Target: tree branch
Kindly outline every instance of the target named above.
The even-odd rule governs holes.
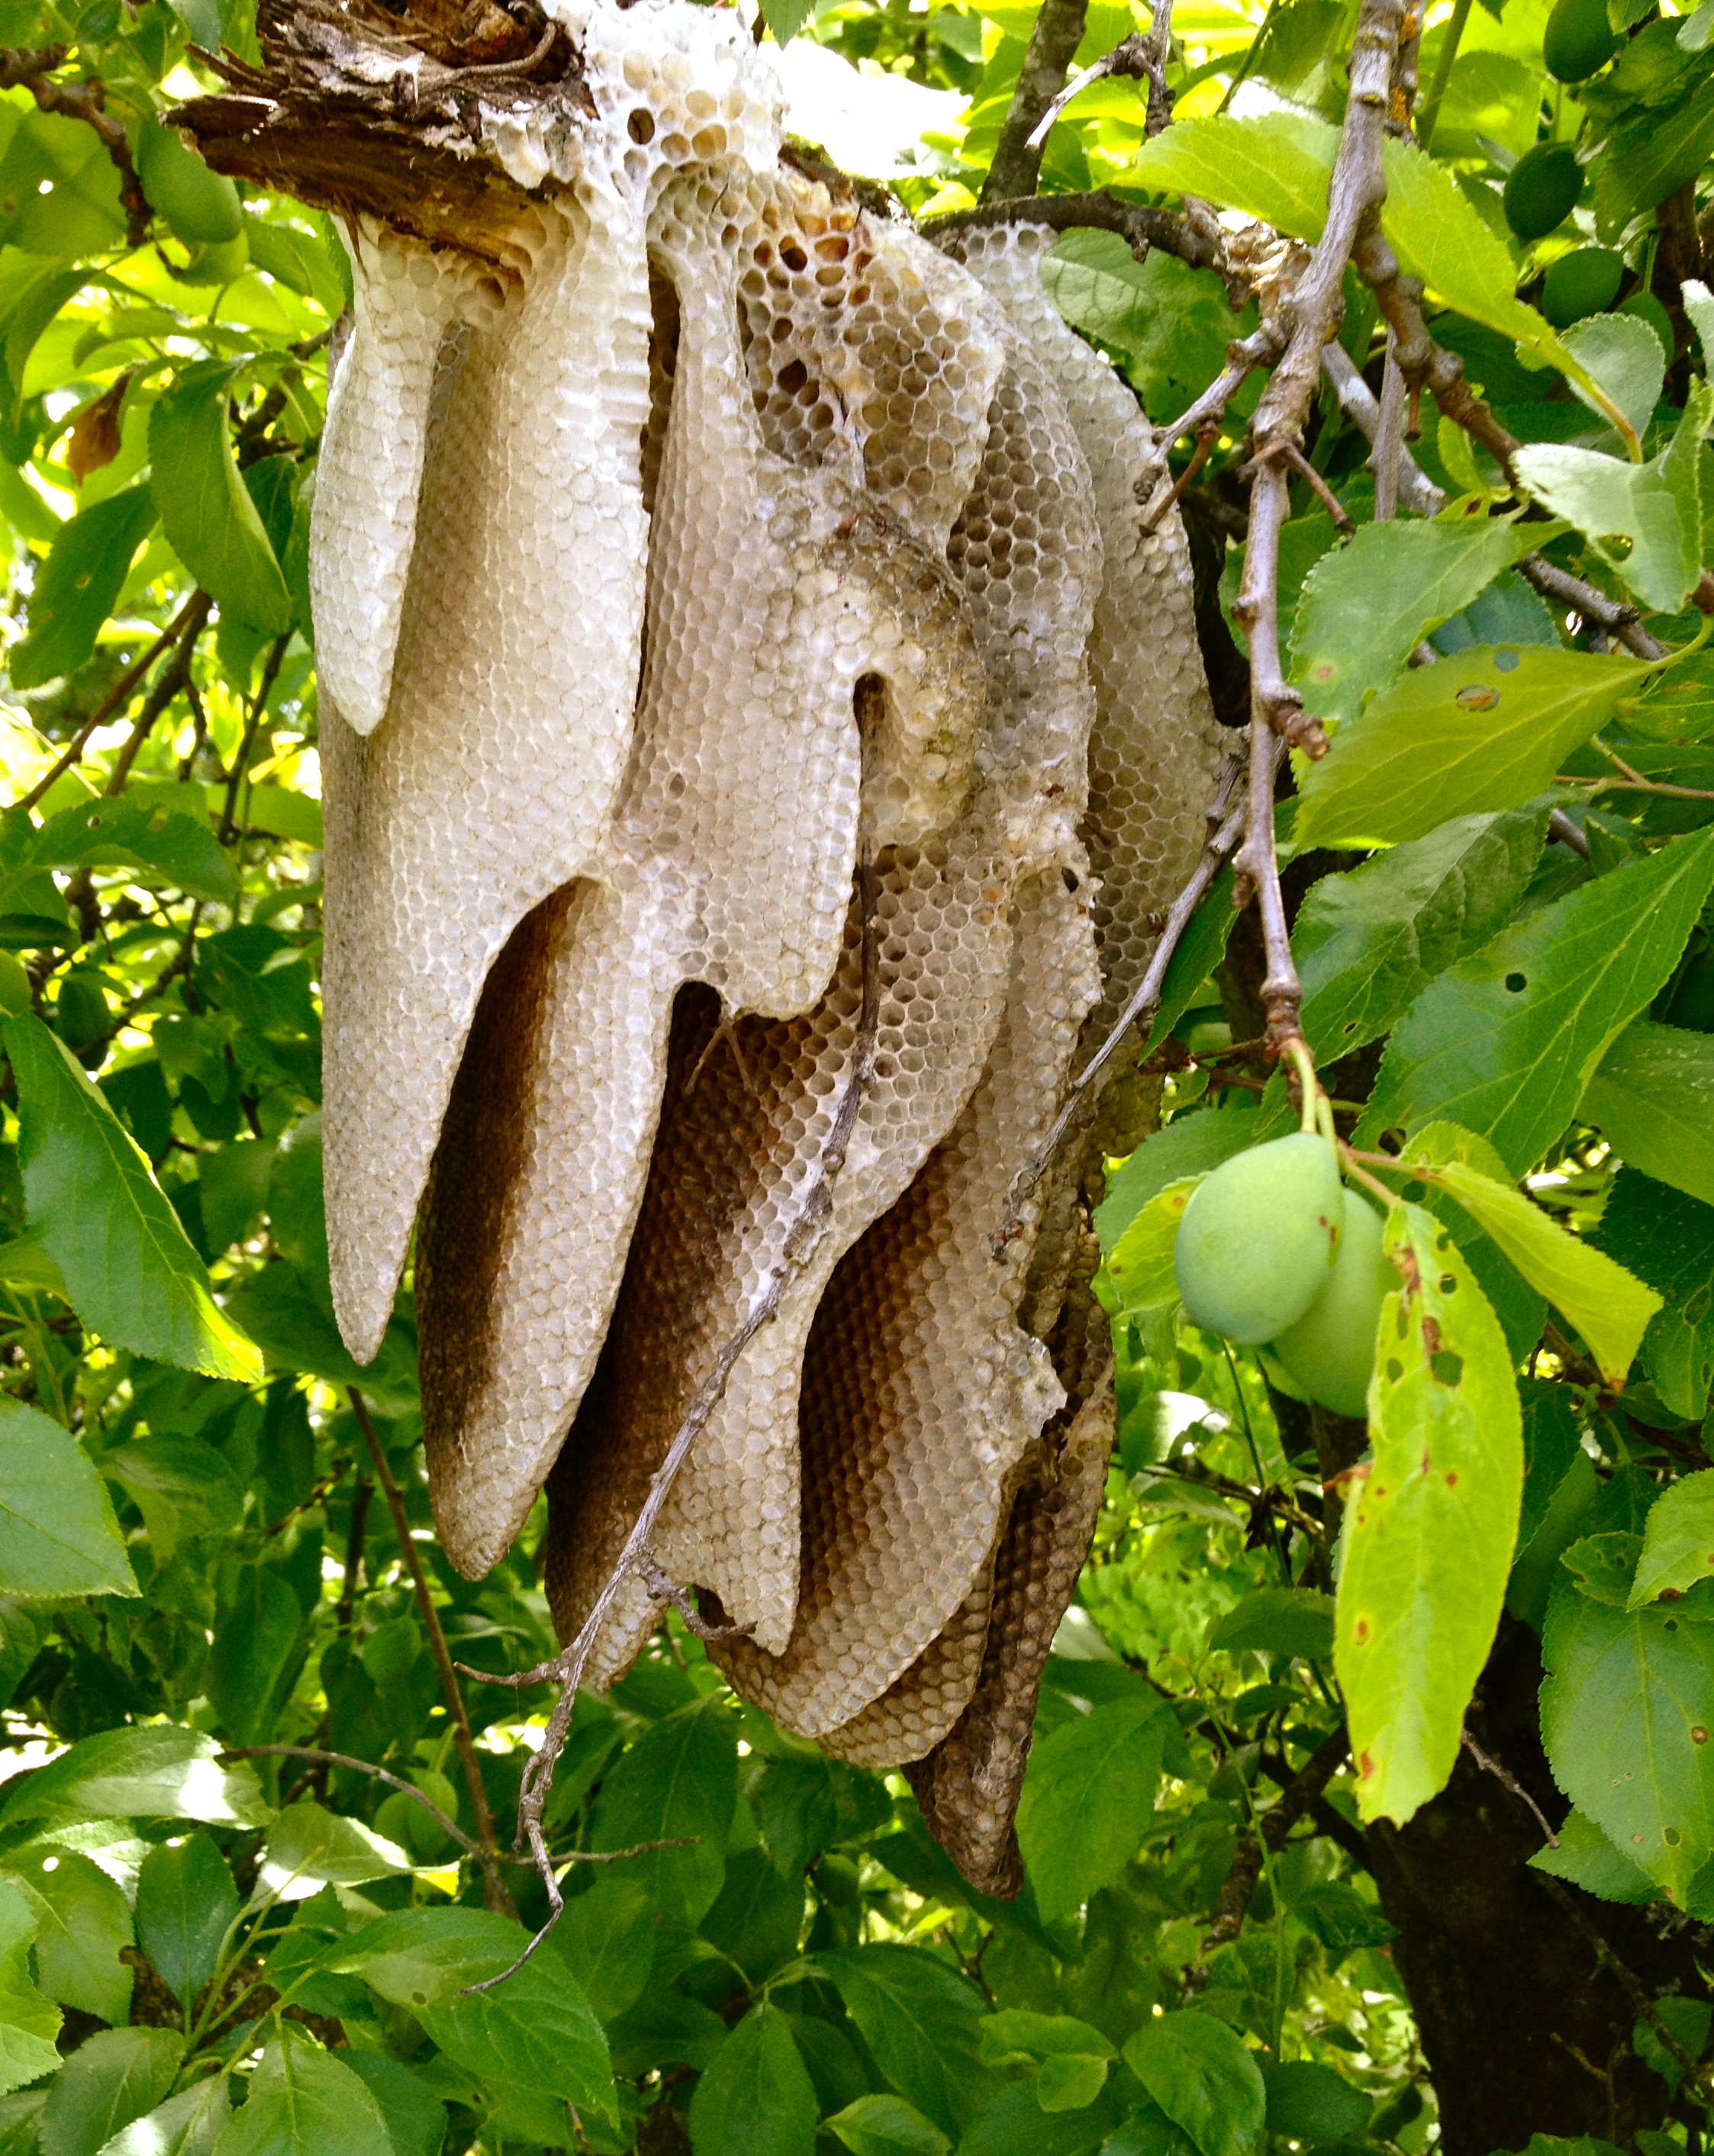
[[[173,644],[199,603],[205,610],[211,601],[199,590],[190,595],[172,620],[143,654],[126,669],[90,716],[77,729],[67,747],[42,778],[14,806],[27,811],[33,810],[61,776],[78,764],[91,737],[125,707],[151,667]]]
[[[135,169],[123,125],[104,110],[104,85],[97,76],[73,83],[52,83],[44,78],[64,62],[67,48],[62,44],[36,49],[0,48],[0,88],[28,87],[39,110],[79,121],[95,131],[121,177],[121,203],[126,213],[127,244],[135,249],[147,240],[152,214]]]
[[[1061,90],[1084,30],[1088,0],[1043,0],[981,198],[985,204],[1034,194],[1037,184],[1042,152],[1032,141],[1036,128]]]
[[[1346,1761],[1351,1748],[1343,1727],[1325,1739],[1269,1809],[1240,1836],[1233,1859],[1217,1899],[1213,1921],[1202,1943],[1205,1954],[1237,1938],[1261,1874],[1264,1856],[1275,1854],[1284,1845],[1292,1827],[1321,1799],[1327,1784]]]
[[[924,219],[919,228],[924,236],[937,242],[943,234],[962,230],[987,228],[1026,222],[1041,224],[1058,232],[1083,228],[1112,232],[1125,239],[1140,262],[1152,246],[1195,267],[1208,267],[1227,275],[1222,231],[1211,214],[1199,216],[1125,201],[1101,190],[1068,194],[985,199],[978,208]]]

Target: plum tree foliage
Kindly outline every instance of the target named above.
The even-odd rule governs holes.
[[[373,1364],[353,1363],[332,1317],[318,1122],[322,826],[306,560],[310,492],[349,269],[327,214],[204,166],[167,116],[214,85],[206,54],[261,58],[249,0],[0,0],[0,553],[8,582],[0,864],[0,2156],[570,2151],[880,2156],[1264,2156],[1285,2149],[1696,2153],[1714,2113],[1707,1926],[1714,1922],[1714,8],[1637,0],[764,0],[762,30],[963,100],[887,180],[928,233],[1035,187],[1060,231],[1050,295],[1170,432],[1216,708],[1251,752],[1251,814],[1181,909],[1158,1004],[1121,1050],[1146,1138],[1091,1192],[1120,1414],[1096,1541],[1046,1671],[1018,1823],[1024,1888],[1009,1902],[976,1893],[927,1835],[904,1781],[833,1762],[735,1697],[676,1613],[610,1692],[580,1695],[544,1825],[568,1906],[536,1955],[497,1987],[547,1904],[508,1831],[548,1694],[485,1686],[554,1651],[531,1525],[485,1581],[461,1578],[428,1532],[409,1275]]]

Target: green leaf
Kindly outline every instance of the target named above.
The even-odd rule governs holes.
[[[518,1958],[529,1938],[516,1922],[481,1911],[443,1908],[407,1912],[366,1927],[343,1943],[330,1968],[361,1975],[375,1991],[414,2013],[430,2035],[456,2062],[476,2076],[507,2080],[611,2118],[615,2100],[605,2037],[566,1964],[557,1957],[543,1951],[495,1989],[467,1995],[460,1987],[499,1974]]]
[[[745,2014],[697,2084],[690,2102],[690,2128],[696,2156],[811,2156],[816,2139],[817,2107],[814,2088],[793,2039],[788,2017],[775,2007],[757,2004]]]
[[[1635,694],[1655,670],[1646,664],[1532,644],[1472,648],[1413,670],[1373,701],[1359,721],[1341,729],[1328,755],[1309,769],[1293,829],[1298,846],[1405,841],[1422,838],[1450,818],[1518,807],[1548,787],[1568,756],[1608,720],[1619,697]]]
[[[1607,1382],[1621,1386],[1650,1320],[1661,1306],[1661,1298],[1601,1251],[1571,1235],[1511,1184],[1485,1173],[1469,1134],[1446,1122],[1425,1127],[1408,1143],[1402,1158],[1456,1199],[1523,1276],[1565,1316],[1587,1342]]]
[[[1373,2105],[1368,2093],[1346,2082],[1331,2068],[1305,2059],[1263,2068],[1266,2094],[1268,2133],[1312,2145],[1365,2138]]]
[[[130,870],[133,880],[150,886],[178,889],[192,896],[229,904],[238,886],[231,862],[203,818],[169,808],[159,799],[122,798],[81,803],[53,816],[39,828],[9,829],[0,852],[0,911],[10,907],[28,877],[45,869],[121,866]]]
[[[764,22],[779,45],[784,46],[800,32],[813,11],[813,0],[761,0],[761,11]]]
[[[73,671],[90,658],[98,633],[116,604],[137,550],[154,526],[157,514],[153,494],[147,485],[137,485],[83,509],[60,526],[44,562],[38,571],[28,607],[28,632],[8,655],[13,687],[33,688]]]
[[[247,2100],[233,2117],[217,2144],[217,2156],[373,2156],[389,2146],[383,2114],[363,2080],[339,2059],[295,2032],[270,2041],[250,2080]]]
[[[549,1946],[564,1958],[594,2012],[604,2023],[628,2010],[641,1997],[647,1984],[655,1954],[655,1926],[646,1884],[627,1876],[622,1866],[600,1866],[589,1888],[567,1901],[564,1912],[549,1938]]]
[[[663,1916],[695,1925],[713,1903],[723,1879],[725,1843],[737,1798],[737,1726],[718,1696],[667,1716],[651,1727],[627,1750],[605,1781],[594,1817],[591,1846],[600,1850],[620,1849],[672,1838],[697,1836],[696,1845],[652,1851],[627,1866],[628,1875],[643,1881]]]
[[[166,1565],[185,1537],[219,1533],[237,1525],[244,1509],[244,1492],[228,1462],[205,1439],[185,1436],[141,1439],[116,1446],[104,1455],[100,1466],[104,1476],[120,1485],[142,1512],[157,1564]]]
[[[1048,2114],[1084,2109],[1099,2097],[1107,2082],[1109,2063],[1117,2055],[1115,2048],[1099,2030],[1073,2016],[1007,2009],[986,2017],[981,2027],[981,2056],[986,2063],[1001,2066],[1023,2063],[1035,2067],[1034,2088],[1038,2107]]]
[[[1623,411],[1639,439],[1646,429],[1660,395],[1667,357],[1653,328],[1634,316],[1605,313],[1579,321],[1562,333],[1562,341],[1609,400]],[[1573,391],[1592,409],[1600,413],[1601,407],[1574,381]]]
[[[1325,719],[1344,721],[1356,717],[1368,697],[1392,681],[1415,647],[1432,630],[1465,607],[1500,572],[1540,542],[1538,530],[1507,519],[1481,516],[1449,521],[1392,521],[1361,526],[1347,545],[1321,556],[1304,583],[1292,632],[1293,679],[1303,686],[1308,709]]]
[[[214,1376],[253,1382],[261,1376],[261,1358],[214,1304],[206,1273],[138,1147],[121,1127],[105,1097],[64,1047],[39,1019],[28,1014],[6,1019],[1,1029],[20,1095],[20,1158],[30,1215],[45,1250],[61,1269],[80,1318],[112,1344]]]
[[[282,1811],[269,1831],[261,1877],[267,1887],[289,1898],[300,1898],[315,1886],[327,1883],[352,1887],[411,1870],[409,1854],[357,1820],[333,1815],[311,1800],[300,1800]]]
[[[1681,1906],[1693,1877],[1714,1850],[1714,1747],[1707,1741],[1711,1694],[1714,1694],[1714,1626],[1686,1621],[1667,1604],[1629,1611],[1591,1598],[1567,1576],[1554,1587],[1543,1629],[1542,1740],[1557,1784],[1577,1807]]]
[[[5,424],[9,429],[18,426],[26,368],[33,352],[44,331],[87,280],[83,270],[66,270],[39,259],[44,249],[15,255],[0,286],[0,366],[3,366],[3,381],[0,381]]]
[[[225,613],[265,634],[279,634],[291,626],[293,606],[257,509],[239,472],[231,446],[228,408],[231,384],[242,363],[208,358],[183,369],[155,407],[149,425],[152,485],[167,537],[181,560]]]
[[[218,2072],[200,2081],[126,2128],[101,2148],[98,2156],[210,2156],[231,2115],[229,2081]]]
[[[1117,1298],[1117,1316],[1175,1306],[1179,1297],[1173,1260],[1178,1228],[1190,1199],[1202,1178],[1194,1176],[1175,1182],[1155,1196],[1135,1214],[1108,1255],[1105,1271]]]
[[[346,2051],[343,2061],[363,2082],[382,2112],[388,2129],[389,2156],[440,2156],[448,2124],[445,2104],[407,2067],[385,2055],[353,2049]]]
[[[119,1958],[133,1943],[131,1913],[118,1886],[86,1856],[71,1851],[36,1851],[12,1859],[13,1866],[38,1907],[40,1922],[35,1943],[38,1983],[50,1999],[112,2024],[127,2019],[132,1995],[132,1971]]]
[[[1257,2061],[1231,2029],[1207,2014],[1176,2010],[1146,2022],[1124,2046],[1124,2058],[1161,2110],[1187,2134],[1203,2156],[1244,2156],[1258,2144],[1264,2130],[1266,2104],[1264,2084]]]
[[[1557,1830],[1557,1848],[1545,1847],[1529,1860],[1531,1866],[1608,1900],[1634,1903],[1646,1902],[1657,1897],[1654,1884],[1634,1861],[1618,1849],[1589,1818],[1574,1809]]]
[[[1325,220],[1328,184],[1339,135],[1332,126],[1301,114],[1278,111],[1241,118],[1230,115],[1183,121],[1146,142],[1122,179],[1125,184],[1167,189],[1244,212],[1288,234],[1312,241],[1319,238]]]
[[[0,2096],[55,2071],[61,2060],[55,2041],[63,2020],[59,2010],[44,1996],[31,1976],[27,1955],[37,1928],[39,1916],[17,1882],[0,1876]]]
[[[1252,1143],[1256,1123],[1256,1108],[1248,1106],[1177,1115],[1168,1126],[1148,1137],[1109,1180],[1106,1197],[1094,1214],[1094,1224],[1104,1252],[1110,1254],[1140,1210],[1173,1183],[1198,1178]]]
[[[1325,1660],[1331,1655],[1334,1645],[1335,1602],[1332,1598],[1310,1589],[1272,1587],[1253,1591],[1209,1627],[1207,1647],[1231,1653],[1252,1650],[1312,1661]]]
[[[1305,1038],[1320,1062],[1350,1053],[1389,1031],[1430,980],[1484,944],[1510,920],[1542,853],[1547,810],[1542,808],[1454,818],[1416,842],[1397,845],[1346,873],[1320,878],[1303,901],[1293,932],[1293,951],[1305,991],[1302,1022]]]
[[[1714,1573],[1714,1468],[1692,1472],[1670,1486],[1650,1509],[1644,1532],[1644,1548],[1626,1606],[1634,1611],[1666,1594],[1679,1594]]]
[[[152,1966],[183,2005],[188,2005],[214,1974],[223,1940],[239,1908],[236,1890],[227,1863],[208,1835],[195,1832],[179,1841],[156,1847],[144,1860],[138,1874],[135,1911],[137,1939]]]
[[[1168,966],[1159,1007],[1149,1029],[1144,1055],[1152,1055],[1198,999],[1205,984],[1221,963],[1238,910],[1233,902],[1233,880],[1229,866],[1221,871],[1195,913]]]
[[[208,1661],[204,1688],[226,1733],[239,1745],[262,1742],[268,1737],[293,1673],[295,1652],[303,1628],[303,1613],[295,1593],[278,1571],[259,1563],[244,1568],[233,1604],[222,1612]]]
[[[1619,1030],[1644,1009],[1670,978],[1714,878],[1714,831],[1683,838],[1592,881],[1526,917],[1429,985],[1395,1030],[1357,1135],[1360,1144],[1393,1127],[1413,1131],[1433,1120],[1454,1122],[1492,1141],[1511,1173],[1522,1175],[1562,1133],[1596,1065]]]
[[[1576,1581],[1579,1591],[1588,1599],[1619,1609],[1626,1609],[1642,1548],[1641,1534],[1627,1530],[1610,1530],[1583,1535],[1563,1551],[1560,1563]]]
[[[1105,1702],[1058,1727],[1037,1744],[1030,1758],[1017,1820],[1019,1842],[1044,1923],[1068,1913],[1113,1880],[1136,1852],[1151,1820],[1171,1713],[1156,1697]]]
[[[859,2098],[821,2123],[855,2156],[950,2156],[951,2144],[942,2132],[903,2098],[889,2094],[870,2094]]]
[[[1614,130],[1608,137],[1604,155],[1596,162],[1593,208],[1602,236],[1614,235],[1634,214],[1655,208],[1698,173],[1714,148],[1714,82],[1706,82],[1686,101],[1665,111],[1647,110]]]
[[[1387,141],[1382,150],[1387,195],[1382,210],[1383,230],[1408,274],[1419,277],[1457,311],[1551,357],[1564,352],[1543,317],[1515,297],[1516,272],[1509,249],[1459,188],[1453,174],[1411,143]]]
[[[1714,392],[1701,382],[1694,385],[1683,417],[1668,448],[1646,464],[1636,465],[1569,444],[1538,444],[1518,450],[1513,461],[1521,484],[1542,506],[1579,527],[1598,557],[1620,577],[1646,607],[1675,613],[1700,579],[1702,542],[1700,465],[1701,445],[1714,416]]]
[[[878,1944],[855,1952],[831,1952],[816,1955],[814,1965],[831,1980],[886,2080],[955,2141],[993,2087],[991,2076],[980,2065],[978,2030],[983,2001],[967,1980],[939,1961],[903,1945]]]
[[[1616,1038],[1589,1080],[1579,1113],[1602,1127],[1616,1152],[1643,1174],[1714,1205],[1714,1036],[1637,1019]]]
[[[138,1590],[105,1486],[76,1440],[48,1416],[14,1399],[0,1400],[0,1593],[27,1599],[109,1594],[135,1596]]]
[[[1449,1233],[1418,1205],[1400,1204],[1389,1210],[1384,1247],[1402,1281],[1383,1304],[1370,1400],[1373,1462],[1346,1503],[1344,1563],[1339,1582],[1336,1667],[1345,1693],[1361,1815],[1404,1822],[1444,1784],[1456,1758],[1464,1711],[1489,1650],[1501,1609],[1519,1513],[1523,1466],[1520,1408],[1509,1350],[1498,1322]]]
[[[89,2037],[73,2052],[49,2092],[39,2131],[42,2156],[90,2156],[121,2131],[158,2106],[172,2089],[184,2050],[184,2039],[177,2030],[142,2027],[100,2030]]]
[[[169,1723],[116,1728],[83,1739],[48,1765],[8,1783],[0,1818],[8,1825],[35,1818],[72,1825],[99,1818],[168,1817],[248,1827],[265,1826],[274,1815],[263,1802],[255,1774],[247,1765],[223,1768],[218,1763],[219,1743],[203,1732]]]
[[[1670,1410],[1689,1420],[1701,1420],[1714,1383],[1714,1209],[1626,1168],[1616,1176],[1594,1240],[1662,1296],[1664,1305],[1643,1337],[1642,1358],[1645,1370]]]

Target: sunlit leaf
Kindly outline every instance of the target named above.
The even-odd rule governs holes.
[[[0,1593],[28,1599],[83,1594],[135,1595],[138,1590],[106,1488],[79,1443],[57,1423],[21,1402],[0,1399]]]
[[[1714,1035],[1637,1019],[1619,1034],[1598,1065],[1585,1089],[1580,1112],[1600,1126],[1617,1153],[1646,1176],[1714,1205]]]

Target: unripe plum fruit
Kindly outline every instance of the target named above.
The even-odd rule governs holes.
[[[1271,1342],[1273,1351],[1291,1377],[1320,1405],[1338,1414],[1359,1419],[1366,1414],[1368,1382],[1373,1368],[1378,1323],[1383,1296],[1398,1284],[1398,1276],[1382,1254],[1383,1226],[1379,1213],[1360,1193],[1346,1191],[1343,1230],[1330,1279],[1304,1315]]]
[[[1178,1229],[1174,1252],[1176,1281],[1187,1312],[1195,1323],[1241,1343],[1258,1344],[1273,1338],[1300,1318],[1326,1284],[1339,1244],[1345,1201],[1333,1149],[1324,1137],[1303,1132],[1246,1150],[1222,1164],[1192,1193]]]

